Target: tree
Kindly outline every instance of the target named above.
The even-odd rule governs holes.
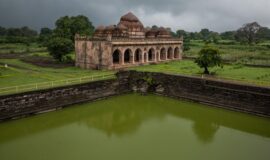
[[[209,41],[210,35],[211,33],[209,29],[203,29],[200,31],[200,35],[201,34],[204,41]]]
[[[0,26],[0,36],[4,36],[8,33],[7,32],[6,28]]]
[[[269,40],[270,40],[270,29],[266,27],[261,27],[257,34],[258,37],[260,41]]]
[[[177,30],[176,33],[177,37],[183,37],[184,49],[183,47],[184,51],[186,51],[190,50],[190,38],[189,33],[184,30]]]
[[[222,39],[221,38],[218,32],[211,32],[209,36],[209,40],[215,42],[213,43],[217,44],[220,42],[218,41]]]
[[[82,15],[78,15],[80,16],[71,17],[65,16],[58,19],[55,24],[56,26],[55,30],[54,31],[54,36],[58,37],[67,38],[73,41],[74,41],[75,34],[87,35],[90,36],[92,35],[94,31],[94,27],[87,17]]]
[[[39,36],[39,39],[38,39],[40,43],[44,46],[47,46],[50,39],[52,35],[52,31],[53,32],[50,28],[48,28],[44,27],[46,28],[41,28]]]
[[[195,63],[201,68],[204,68],[204,74],[209,74],[209,72],[208,68],[211,67],[217,66],[222,67],[221,62],[221,57],[218,49],[215,49],[207,46],[200,50],[198,58],[195,59]]]
[[[48,50],[53,57],[57,60],[61,62],[63,62],[63,57],[68,54],[72,51],[73,51],[73,41],[69,39],[65,38],[57,37],[53,37],[55,38],[52,38],[48,44]]]
[[[156,31],[159,27],[156,25],[154,25],[153,24],[152,29],[156,29]]]
[[[242,26],[244,27],[239,28],[236,33],[235,37],[237,41],[239,41],[243,43],[248,43],[249,45],[253,45],[251,44],[258,42],[259,39],[258,34],[258,33],[261,28],[261,26],[256,22],[252,22],[254,23],[249,23]]]
[[[220,34],[221,39],[226,40],[235,40],[235,36],[236,32],[234,31],[227,31]]]

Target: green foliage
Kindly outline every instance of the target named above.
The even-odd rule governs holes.
[[[183,50],[186,51],[190,50],[190,37],[189,33],[183,30],[177,30],[176,33],[177,37],[183,37],[184,46]]]
[[[0,37],[1,35],[0,43],[23,43],[27,45],[29,45],[29,44],[37,41],[37,37],[38,33],[36,31],[25,26],[26,27],[18,28],[8,28],[0,27]]]
[[[221,32],[220,36],[222,40],[235,40],[235,37],[236,31],[227,31],[222,33]]]
[[[71,17],[65,16],[58,19],[55,24],[56,26],[55,30],[54,31],[54,36],[56,37],[60,37],[69,39],[73,41],[74,41],[75,34],[86,35],[90,36],[92,35],[94,31],[94,27],[87,17],[82,15],[78,15],[80,16]]]
[[[72,51],[73,51],[74,45],[73,47],[73,42],[69,39],[65,38],[55,37],[53,38],[52,38],[48,44],[48,49],[50,53],[50,55],[51,55],[57,60],[61,62],[65,61],[63,57],[68,54]]]
[[[152,85],[155,83],[152,77],[150,76],[147,76],[143,77],[143,80],[147,82],[147,84],[151,86]]]
[[[0,36],[6,36],[7,32],[6,28],[0,26]]]
[[[199,55],[196,59],[195,62],[200,68],[204,68],[204,72],[205,74],[209,74],[208,68],[210,67],[221,66],[222,66],[221,63],[221,57],[218,49],[215,49],[207,46],[200,50]]]
[[[51,29],[47,28],[41,28],[40,32],[39,39],[38,39],[40,44],[44,46],[47,46],[50,39],[52,35],[52,31],[53,32]]]
[[[259,42],[260,38],[258,35],[259,30],[261,30],[261,26],[256,22],[252,22],[254,23],[249,23],[244,25],[240,28],[237,31],[235,37],[236,40],[244,44],[247,43],[250,45],[254,44],[255,43]]]

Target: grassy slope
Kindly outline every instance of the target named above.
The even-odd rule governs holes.
[[[25,63],[17,59],[0,59],[0,63],[4,63],[6,64],[13,65],[6,68],[2,65],[0,65],[0,71],[2,75],[0,77],[0,87],[5,87],[34,83],[45,82],[59,80],[63,80],[73,78],[78,78],[86,76],[96,75],[100,75],[108,73],[111,73],[111,71],[106,71],[86,70],[80,69],[76,67],[68,67],[59,69],[51,68],[40,67]]]
[[[270,86],[270,68],[261,68],[249,67],[238,65],[224,65],[222,69],[220,68],[214,68],[210,69],[210,71],[215,72],[215,78],[227,79],[237,81],[255,84],[259,85]],[[176,74],[183,74],[188,75],[201,76],[202,71],[193,61],[187,60],[182,60],[184,61],[173,62],[156,65],[143,66],[132,68],[133,69],[140,71],[162,72]]]

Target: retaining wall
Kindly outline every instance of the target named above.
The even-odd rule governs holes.
[[[0,121],[3,120],[12,119],[40,113],[65,107],[73,104],[105,98],[111,96],[133,92],[140,92],[145,93],[150,92],[161,95],[182,99],[186,99],[225,108],[262,116],[270,117],[270,88],[237,84],[186,76],[176,75],[172,75],[160,73],[129,71],[123,71],[118,73],[117,74],[117,79],[106,80],[76,85],[43,90],[4,96],[0,96]]]
[[[0,121],[9,119],[13,119],[28,116],[32,114],[36,114],[48,111],[54,110],[74,104],[83,102],[92,101],[99,99],[130,92],[129,90],[128,83],[123,77],[122,80],[115,79],[99,81],[82,84],[69,86],[50,89],[39,91],[34,91],[30,92],[4,96],[0,96]]]
[[[132,89],[135,91],[144,91],[149,90],[157,94],[177,98],[183,99],[187,99],[216,106],[221,107],[228,109],[240,111],[258,115],[270,117],[270,88],[265,87],[261,87],[249,85],[244,85],[213,80],[208,80],[203,78],[199,78],[186,76],[165,74],[161,73],[157,73],[141,72],[131,71],[129,76]]]

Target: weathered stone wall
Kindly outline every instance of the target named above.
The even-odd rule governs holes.
[[[99,40],[94,41],[90,41],[82,39],[79,39],[75,41],[76,61],[75,65],[78,67],[86,69],[91,69],[89,68],[96,69],[108,69],[111,64],[111,59],[112,45],[110,42],[106,41],[97,41]]]
[[[92,101],[98,99],[116,95],[130,92],[128,84],[128,81],[124,79],[124,74],[120,76],[121,80],[114,79],[88,83],[83,84],[57,88],[44,90],[40,91],[36,91],[25,93],[16,94],[14,95],[0,96],[0,121],[3,120],[22,117],[43,112],[57,109],[74,104],[88,101]]]
[[[30,92],[4,96],[0,96],[0,121],[3,120],[21,117],[57,109],[74,104],[103,98],[116,95],[133,92],[140,92],[144,93],[149,92],[165,96],[182,99],[186,99],[228,109],[240,111],[262,116],[270,117],[270,88],[259,87],[253,86],[236,84],[205,79],[186,76],[157,73],[130,71],[124,71],[117,73],[117,79],[106,80],[76,85],[38,91],[34,91]]]
[[[259,87],[255,86],[247,85],[243,85],[231,83],[192,77],[187,76],[173,75],[158,73],[141,72],[131,71],[129,76],[131,89],[134,91],[138,91],[143,92],[151,91],[157,94],[177,98],[190,100],[208,104],[223,108],[245,112],[258,115],[270,117],[270,88]]]

